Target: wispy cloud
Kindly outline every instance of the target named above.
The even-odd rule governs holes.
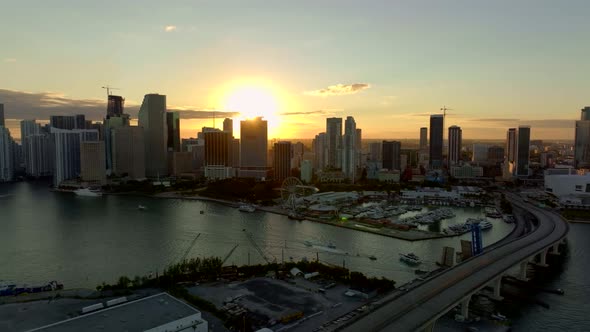
[[[384,96],[380,104],[383,106],[389,106],[393,104],[393,101],[398,97],[391,95],[387,96]]]
[[[370,85],[366,83],[356,83],[352,84],[339,84],[333,85],[323,89],[308,91],[304,92],[305,95],[325,97],[328,96],[338,96],[345,95],[354,94],[366,89],[370,88]]]
[[[473,119],[469,119],[469,121],[482,123],[483,121],[487,125],[492,125],[496,124],[502,126],[509,127],[507,126],[530,125],[534,131],[535,128],[575,128],[575,119],[540,119],[532,120],[513,118],[475,118]]]
[[[306,115],[327,115],[336,113],[341,111],[343,110],[337,109],[321,109],[323,110],[305,111],[287,112],[279,114],[282,116]]]
[[[17,59],[15,58],[6,58],[2,60],[5,62],[10,63],[17,62]]]
[[[176,30],[177,30],[177,26],[173,25],[168,25],[164,27],[164,31],[167,32],[172,32]]]

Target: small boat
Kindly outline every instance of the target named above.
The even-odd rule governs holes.
[[[304,241],[304,243],[306,246],[311,247],[313,244],[309,241],[305,240],[307,241]]]
[[[304,218],[293,212],[292,212],[288,214],[288,218],[294,220],[303,220]]]
[[[495,314],[492,314],[491,317],[493,319],[501,321],[505,321],[507,318],[507,317],[499,313]]]
[[[416,269],[414,272],[416,273],[414,274],[421,275],[428,273],[428,271],[419,269]]]
[[[102,196],[102,192],[100,190],[87,188],[81,188],[74,191],[74,192],[77,196],[94,197],[98,197]]]
[[[369,258],[371,260],[377,260],[377,259],[374,255],[370,255]]]
[[[406,254],[400,253],[400,260],[410,265],[419,265],[421,264],[421,260],[418,256],[413,253],[410,253]]]
[[[148,209],[146,207],[142,205],[138,205],[138,210],[143,210],[141,211]]]
[[[204,214],[204,211],[202,210],[201,209],[200,214]]]
[[[244,212],[246,212],[250,213],[255,212],[256,208],[254,206],[246,204],[244,204],[239,206],[239,211]]]
[[[336,247],[331,241],[330,243],[328,243],[327,247],[333,249],[337,248]]]

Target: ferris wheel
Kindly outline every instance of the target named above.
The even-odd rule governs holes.
[[[283,182],[281,188],[281,196],[284,207],[290,208],[295,211],[300,198],[316,192],[319,190],[316,187],[303,185],[303,184],[298,178],[292,177],[287,177]]]

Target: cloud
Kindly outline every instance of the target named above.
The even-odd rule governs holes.
[[[305,95],[325,97],[328,96],[336,96],[354,94],[366,89],[370,88],[370,85],[366,83],[356,83],[352,84],[340,84],[329,86],[325,88],[317,90],[309,91],[304,92]]]
[[[47,92],[34,93],[28,92],[0,89],[0,102],[5,104],[5,113],[6,118],[17,119],[31,119],[48,120],[50,115],[64,115],[85,114],[87,119],[97,121],[103,120],[106,114],[107,103],[106,98],[104,100],[94,99],[73,99],[59,93]],[[170,107],[167,111],[178,111],[181,119],[207,119],[215,116],[220,118],[225,117],[234,117],[240,113],[235,112],[231,112],[208,109],[197,110],[192,109],[175,107]],[[137,118],[140,105],[135,104],[125,103],[125,113],[129,114],[132,118]]]
[[[324,110],[305,111],[287,112],[279,114],[282,116],[305,115],[326,115],[331,114],[342,111],[343,110],[335,109],[322,109]]]
[[[9,63],[17,62],[17,59],[15,58],[6,58],[2,61]]]
[[[531,120],[512,118],[482,118],[480,119],[470,119],[470,121],[477,122],[484,122],[487,124],[499,124],[502,126],[507,126],[530,125],[533,130],[536,128],[575,128],[575,119],[543,119]]]
[[[168,109],[168,111],[173,111],[178,112],[181,119],[210,119],[214,117],[219,118],[231,118],[240,114],[237,112],[233,112],[213,110],[188,110],[184,109],[180,110],[174,109]]]
[[[168,25],[164,27],[164,31],[167,32],[172,32],[176,30],[177,30],[177,26],[173,25]]]

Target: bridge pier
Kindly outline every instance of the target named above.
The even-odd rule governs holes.
[[[548,264],[546,263],[546,259],[549,247],[545,249],[539,254],[540,256],[540,260],[538,264],[537,262],[537,266],[544,267],[548,267]]]
[[[518,279],[522,281],[528,281],[527,274],[528,260],[526,260],[520,263],[520,269]]]
[[[435,322],[430,323],[420,331],[423,332],[432,332],[434,331],[435,323],[437,321],[433,321]]]
[[[471,295],[469,295],[461,301],[461,315],[466,319],[468,319],[469,315],[469,305],[471,297]]]
[[[561,243],[557,242],[559,243],[555,243],[552,247],[552,252],[549,254],[556,255],[560,255],[559,248],[559,244]]]
[[[492,299],[499,301],[503,300],[503,298],[500,293],[501,293],[501,287],[502,275],[501,275],[492,281],[492,285],[493,291]]]

